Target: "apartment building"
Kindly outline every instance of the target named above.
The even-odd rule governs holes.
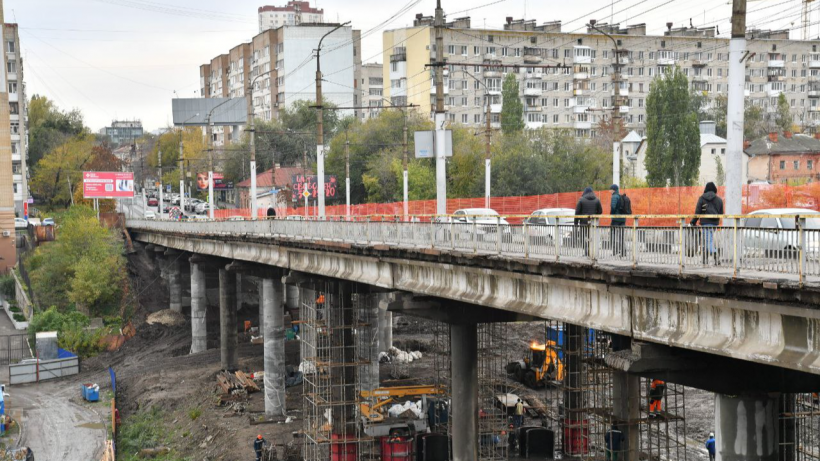
[[[445,103],[450,122],[471,125],[483,125],[486,105],[489,101],[492,125],[499,127],[502,79],[510,72],[518,77],[526,127],[530,128],[549,127],[573,129],[579,138],[595,137],[597,121],[612,113],[615,83],[620,89],[620,111],[628,130],[644,135],[646,118],[645,106],[651,80],[672,66],[679,66],[689,78],[692,89],[703,92],[711,105],[718,96],[728,96],[728,39],[716,37],[716,28],[673,28],[669,23],[663,35],[647,35],[645,23],[623,27],[617,24],[597,24],[598,28],[611,35],[613,39],[591,28],[582,33],[562,33],[560,21],[537,25],[534,20],[514,20],[508,17],[502,29],[472,28],[469,16],[449,22],[444,32],[445,80]],[[766,114],[774,116],[779,95],[786,94],[796,123],[805,131],[814,131],[820,119],[820,41],[788,40],[788,31],[751,30],[747,44],[746,96],[752,104],[763,107]],[[394,102],[418,104],[422,113],[431,114],[435,105],[434,73],[428,65],[435,56],[435,36],[432,17],[417,15],[413,27],[384,31],[385,97]],[[617,83],[612,79],[619,62],[622,76]]]
[[[360,79],[361,97],[361,106],[368,108],[359,111],[359,118],[363,119],[376,117],[384,103],[383,70],[382,64],[376,63],[368,63],[362,65],[362,70]]]
[[[114,120],[110,126],[100,129],[100,135],[107,137],[110,144],[114,149],[124,144],[130,144],[144,135],[144,131],[140,120]]]
[[[13,167],[15,163],[12,148],[11,119],[10,121],[11,103],[15,102],[20,104],[22,88],[22,79],[18,80],[13,96],[9,91],[12,87],[7,64],[13,60],[19,61],[19,43],[16,25],[8,25],[3,22],[3,2],[0,0],[0,26],[3,30],[2,34],[4,38],[2,58],[2,70],[0,70],[0,273],[4,273],[16,264],[16,241],[14,220],[15,216],[15,198],[20,195],[15,192],[15,184],[22,183],[22,178],[14,173]],[[17,123],[18,128],[25,120],[25,116],[21,120],[18,112]],[[19,131],[14,137],[17,142],[22,143]],[[20,159],[21,163],[24,156],[21,152]]]
[[[6,57],[5,67],[8,86],[10,128],[14,203],[15,213],[20,217],[24,216],[24,205],[30,196],[28,187],[29,173],[27,162],[28,144],[27,130],[28,126],[26,89],[23,76],[23,61],[20,46],[20,42],[17,24],[7,23],[3,29],[4,45]]]
[[[324,10],[322,9],[311,7],[309,1],[288,1],[285,6],[263,6],[258,8],[259,33],[266,31],[264,30],[275,29],[287,25],[299,25],[305,23],[320,23],[324,22]]]
[[[277,119],[281,110],[300,100],[316,101],[315,83],[316,61],[314,54],[320,38],[335,28],[338,24],[302,24],[297,26],[286,26],[264,31],[245,43],[232,48],[228,53],[216,57],[209,63],[200,66],[200,97],[245,98],[254,117],[267,121]],[[347,27],[342,27],[322,41],[321,66],[324,77],[322,86],[324,99],[340,107],[354,107],[359,105],[362,98],[361,85],[361,73],[360,31]],[[214,127],[214,144],[218,146],[239,139],[244,126],[229,127]],[[339,116],[360,115],[352,109],[339,110]]]

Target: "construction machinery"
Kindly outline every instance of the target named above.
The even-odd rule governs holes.
[[[403,428],[409,428],[412,433],[426,432],[430,426],[429,417],[430,408],[436,408],[434,399],[428,399],[429,396],[443,395],[444,391],[441,387],[433,386],[403,386],[383,388],[378,388],[371,391],[361,391],[361,396],[364,400],[359,404],[362,422],[365,432],[369,435],[375,437],[384,437],[389,435],[391,429]],[[418,415],[414,414],[410,417],[392,417],[386,415],[389,404],[395,403],[397,399],[409,398],[411,397],[421,397],[421,404]]]
[[[543,387],[548,383],[557,383],[563,380],[564,372],[564,366],[557,350],[556,342],[550,340],[543,344],[534,341],[530,344],[529,351],[529,355],[521,360],[508,363],[506,367],[506,372],[520,382],[531,388],[538,388]]]

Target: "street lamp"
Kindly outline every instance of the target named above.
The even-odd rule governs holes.
[[[303,161],[302,165],[303,173],[303,178],[307,177],[306,173],[307,159],[307,152],[305,140],[301,136],[297,136],[294,138],[302,143],[303,151]],[[304,199],[304,207],[305,217],[308,218],[308,201],[307,197],[303,197]],[[288,129],[286,130],[288,133],[295,134],[293,130]]]
[[[249,92],[250,97],[249,104],[250,132],[250,152],[251,156],[250,160],[251,184],[250,190],[251,208],[251,219],[257,219],[258,215],[257,192],[256,152],[255,143],[255,126],[254,122],[255,118],[255,109],[253,103],[253,93],[256,80],[261,77],[270,73],[270,70],[256,76],[250,83]]]
[[[468,75],[474,79],[484,87],[485,91],[486,104],[485,127],[485,203],[485,208],[490,208],[491,186],[491,102],[492,100],[490,91],[486,84],[471,73],[467,71],[463,71]]]
[[[180,132],[179,143],[179,159],[180,181],[180,206],[183,216],[185,211],[184,202],[184,183],[185,179],[184,170],[184,161],[183,138],[183,134],[186,123],[191,120],[199,116],[199,113],[196,113],[195,115],[186,120],[181,124],[182,128]]]
[[[614,90],[612,123],[613,135],[613,184],[620,184],[620,142],[615,137],[619,131],[619,129],[622,125],[621,121],[622,117],[620,111],[621,99],[620,95],[621,73],[620,53],[617,40],[608,33],[596,26],[596,20],[592,19],[589,23],[589,27],[608,37],[614,43],[615,59],[616,61],[612,76]]]
[[[213,127],[211,118],[214,111],[219,107],[232,100],[230,98],[215,106],[208,112],[206,133],[208,137],[209,155],[208,189],[209,203],[209,218],[214,220],[214,170],[213,147],[213,137],[212,135]]]

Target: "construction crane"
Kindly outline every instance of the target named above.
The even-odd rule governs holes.
[[[382,411],[385,406],[398,398],[413,397],[428,395],[439,395],[444,393],[443,389],[437,386],[434,385],[430,386],[403,386],[383,388],[378,388],[371,391],[361,391],[361,396],[365,399],[371,400],[360,403],[360,408],[362,416],[371,422],[380,422],[384,420],[384,416]]]

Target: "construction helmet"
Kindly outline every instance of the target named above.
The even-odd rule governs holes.
[[[261,440],[263,438],[261,434],[260,433],[257,437],[258,440]]]

